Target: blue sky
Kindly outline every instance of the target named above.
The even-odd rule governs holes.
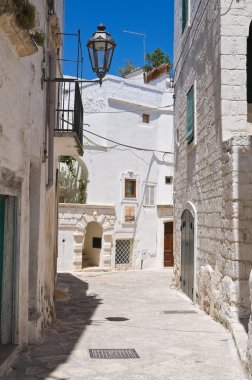
[[[65,33],[76,33],[80,28],[84,59],[84,77],[87,79],[92,79],[96,76],[92,72],[87,52],[86,43],[96,29],[99,24],[103,23],[117,44],[114,55],[111,67],[110,74],[118,75],[116,68],[123,66],[126,59],[130,59],[136,66],[142,66],[144,57],[143,37],[123,32],[125,30],[146,34],[146,52],[152,52],[155,48],[159,47],[169,55],[172,62],[173,56],[173,4],[174,0],[160,0],[156,3],[155,1],[129,0],[123,2],[116,0],[109,0],[105,1],[97,0],[90,1],[82,0],[65,0]],[[64,59],[76,59],[76,38],[67,36],[64,41]],[[76,66],[72,63],[64,63],[64,75],[76,75]]]

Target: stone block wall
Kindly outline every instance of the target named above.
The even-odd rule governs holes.
[[[174,202],[175,239],[175,265],[174,286],[180,287],[181,247],[181,236],[180,229],[182,213],[189,203],[193,205],[195,212],[195,299],[205,311],[227,326],[234,320],[245,320],[250,316],[249,277],[252,263],[251,256],[252,247],[251,232],[252,228],[251,209],[252,190],[251,175],[252,151],[250,138],[247,134],[246,109],[246,90],[244,86],[244,48],[251,18],[251,6],[235,2],[228,19],[220,15],[231,3],[215,0],[207,3],[199,0],[192,2],[190,26],[181,36],[181,2],[176,2],[175,17],[175,124],[177,141],[175,160]],[[195,101],[195,141],[189,145],[185,140],[186,112],[186,95],[193,84],[196,91]],[[244,35],[241,43],[241,36],[234,36],[237,32]],[[235,23],[237,31],[232,28]]]
[[[252,2],[234,1],[230,8],[230,2],[226,0],[222,0],[220,6],[221,34],[221,42],[220,46],[221,58],[221,96],[222,118],[222,137],[224,141],[232,137],[243,133],[247,130],[251,135],[251,123],[247,123],[247,38],[249,34],[249,29],[252,18]]]

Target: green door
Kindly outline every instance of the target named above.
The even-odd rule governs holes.
[[[3,253],[4,247],[4,240],[5,214],[5,197],[0,195],[0,316],[1,314],[2,294],[2,287],[3,267],[3,261],[4,251]]]
[[[16,334],[16,311],[18,275],[17,260],[17,251],[19,243],[19,223],[18,210],[19,200],[17,197],[0,195],[0,344],[11,344],[15,342]]]
[[[181,283],[181,288],[188,297],[193,300],[194,290],[194,218],[190,211],[187,208],[183,213],[181,221],[181,275],[180,279]]]

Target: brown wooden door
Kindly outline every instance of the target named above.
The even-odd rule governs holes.
[[[164,224],[164,267],[171,267],[174,265],[173,248],[173,222],[168,222]]]

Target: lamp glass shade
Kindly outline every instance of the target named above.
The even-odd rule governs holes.
[[[103,78],[108,71],[109,71],[113,56],[114,49],[116,45],[115,41],[114,41],[109,33],[105,31],[105,26],[101,24],[96,32],[92,36],[87,43],[90,61],[92,66],[92,70],[97,74],[98,78]]]

